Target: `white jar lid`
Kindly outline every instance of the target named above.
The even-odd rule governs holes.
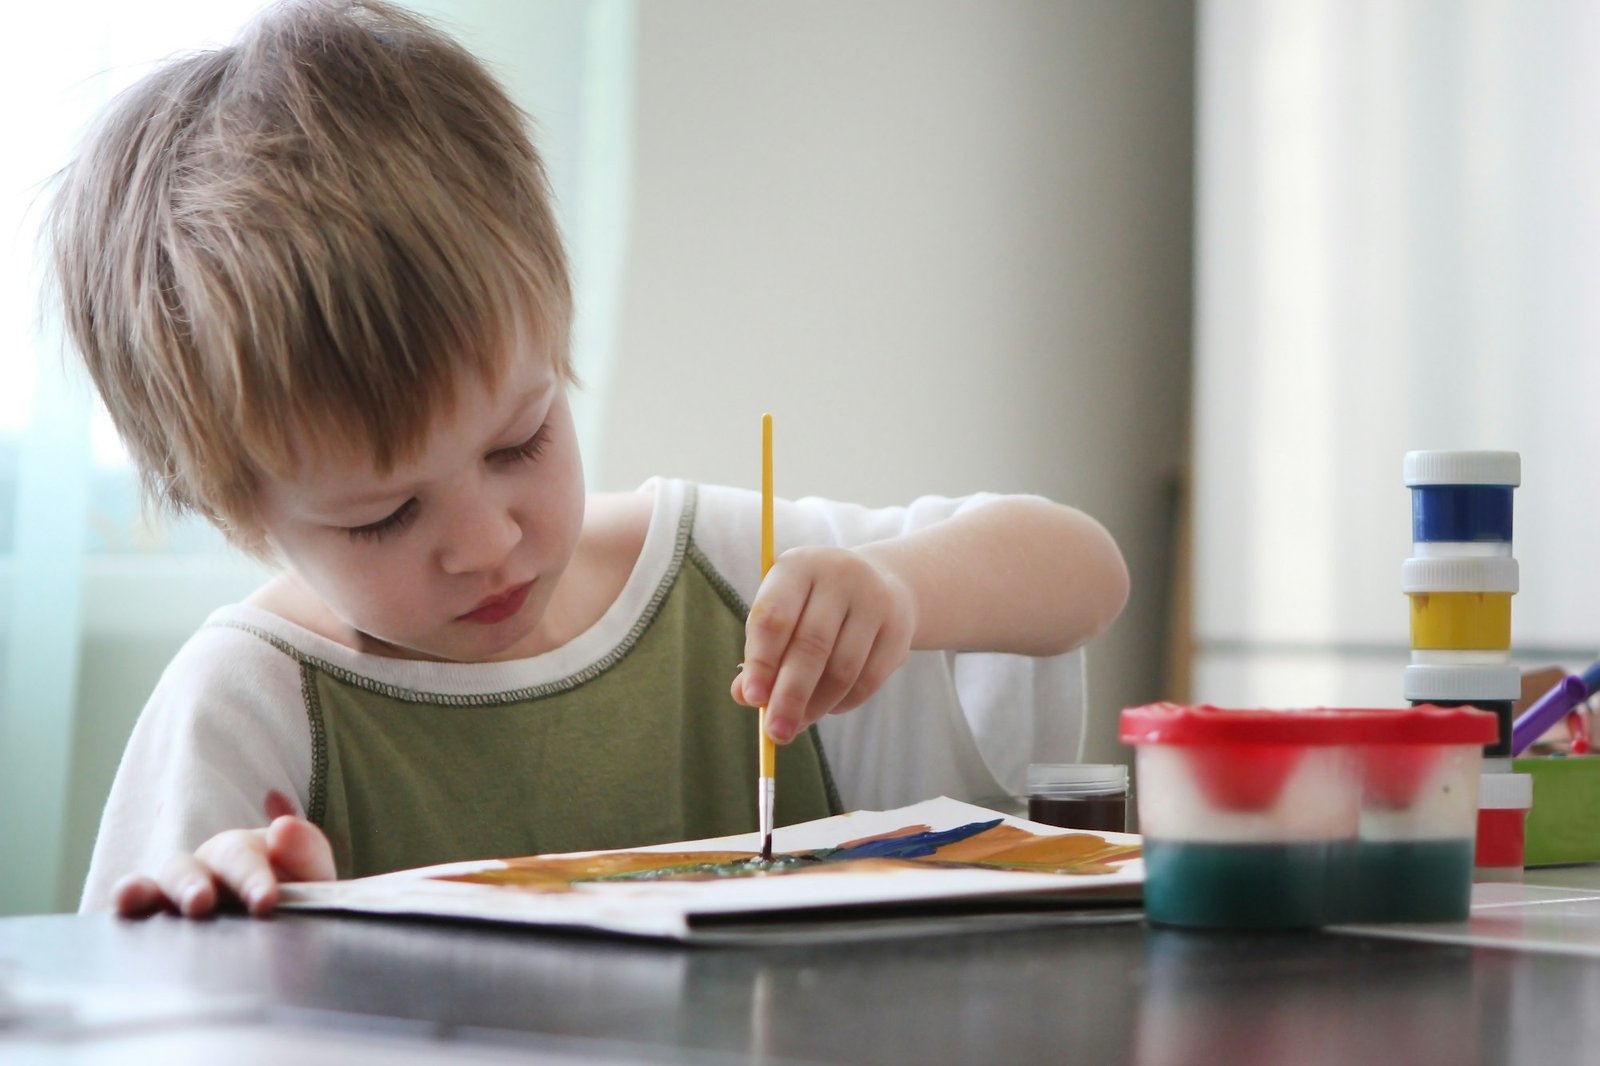
[[[1514,665],[1476,665],[1415,664],[1404,667],[1403,695],[1406,700],[1444,700],[1455,701],[1488,700],[1500,701],[1517,699],[1521,693],[1521,671]]]
[[[1128,766],[1118,764],[1035,764],[1028,765],[1027,777],[1029,794],[1070,795],[1094,795],[1125,792],[1128,786]]]
[[[1505,556],[1446,558],[1407,558],[1401,566],[1401,589],[1403,593],[1484,592],[1501,593],[1516,593],[1519,588],[1519,568],[1517,559]]]
[[[1408,488],[1434,485],[1479,485],[1520,486],[1520,454],[1513,451],[1409,451],[1404,458],[1404,479]]]
[[[1488,773],[1480,775],[1479,807],[1482,810],[1528,809],[1532,807],[1533,797],[1532,775],[1525,773]]]

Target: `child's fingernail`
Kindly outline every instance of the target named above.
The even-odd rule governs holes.
[[[795,734],[795,730],[791,723],[783,721],[770,721],[768,725],[768,733],[774,742],[781,744],[789,742]]]
[[[270,885],[257,881],[247,887],[244,896],[247,907],[253,912],[259,910],[265,902],[270,890]]]
[[[185,914],[193,913],[198,900],[205,887],[203,882],[194,880],[187,883],[182,891],[179,906],[181,912]]]

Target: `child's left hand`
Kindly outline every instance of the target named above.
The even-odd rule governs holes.
[[[767,705],[766,730],[775,742],[786,743],[826,714],[849,711],[866,702],[907,658],[916,626],[917,605],[911,587],[892,572],[854,551],[833,547],[803,547],[790,550],[777,559],[759,588],[749,615],[743,666],[730,688],[734,700],[749,707]]]

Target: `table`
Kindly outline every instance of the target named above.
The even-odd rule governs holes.
[[[118,1002],[175,995],[182,1005],[175,1012],[42,1037],[0,1028],[0,1062],[21,1050],[46,1062],[196,1061],[225,1052],[227,1066],[256,1062],[518,1061],[996,1063],[1043,1061],[1190,1063],[1478,1062],[1565,1060],[1600,1041],[1600,959],[1312,933],[1258,934],[1179,932],[1134,923],[763,948],[687,947],[496,927],[283,914],[266,922],[230,917],[198,923],[163,917],[137,923],[104,916],[43,916],[0,920],[0,983],[86,990]],[[1530,872],[1530,880],[1600,888],[1600,868]]]

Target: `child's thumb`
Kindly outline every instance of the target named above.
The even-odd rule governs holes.
[[[330,844],[320,828],[306,820],[286,814],[275,819],[267,829],[267,854],[278,879],[284,882],[334,880],[337,874]]]

